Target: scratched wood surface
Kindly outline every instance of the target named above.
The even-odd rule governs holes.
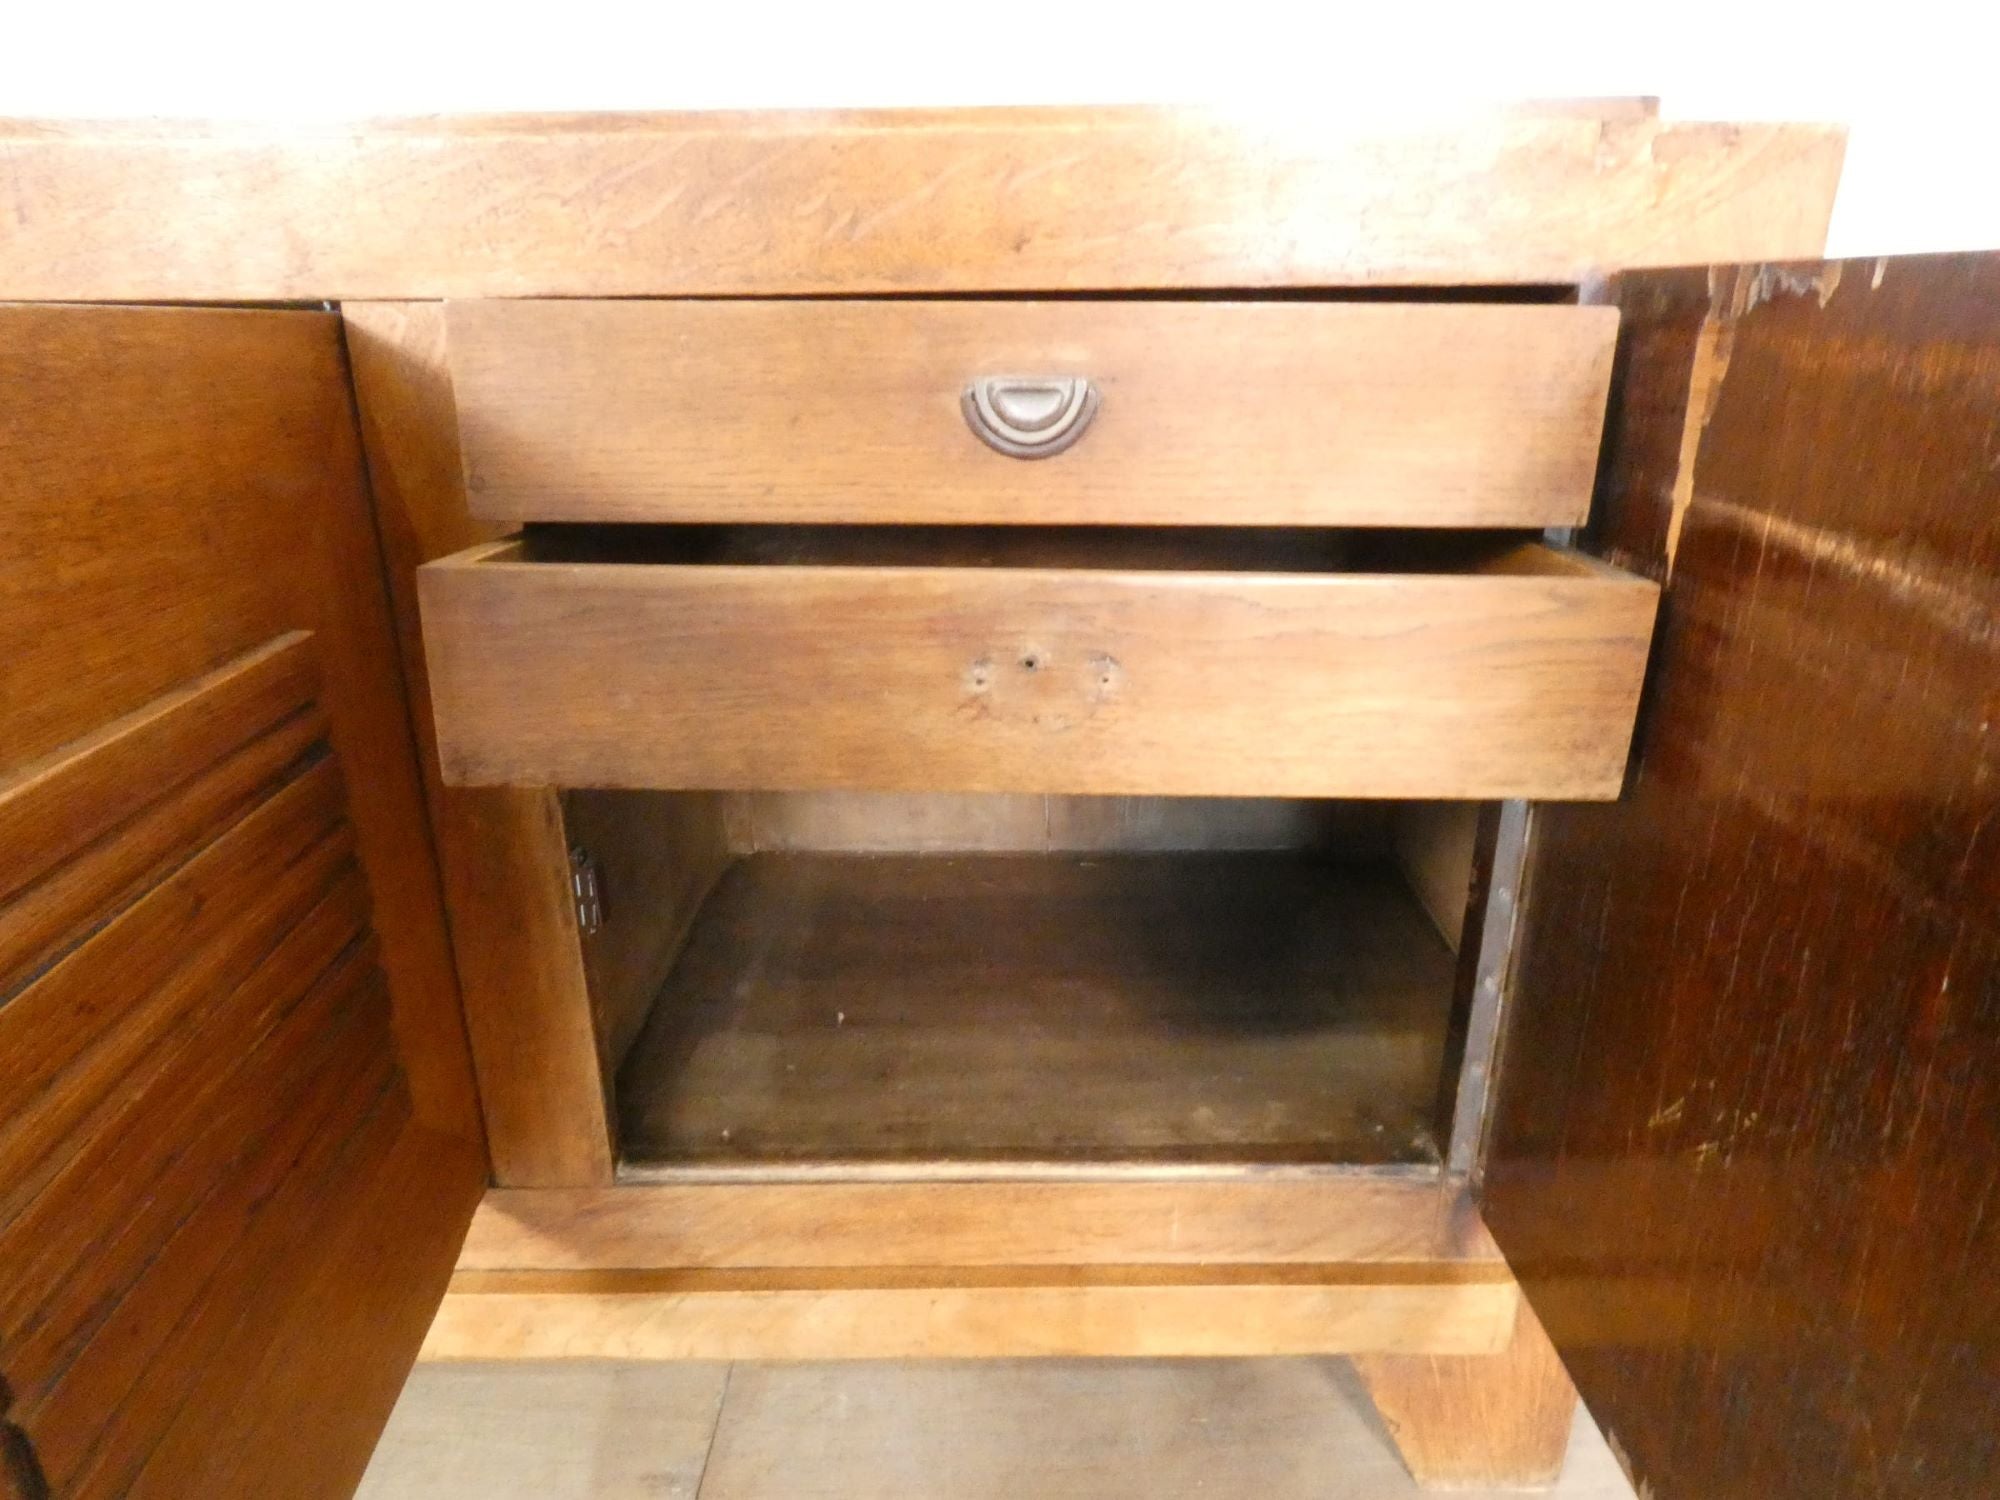
[[[1677,538],[1630,796],[1618,805],[1539,810],[1486,1196],[1487,1217],[1594,1412],[1652,1494],[1708,1500],[1992,1495],[2000,1455],[2000,915],[2000,407],[2000,257],[1961,256],[1625,279],[1615,287],[1626,317],[1623,390],[1647,395],[1614,403],[1597,545],[1658,577]]]

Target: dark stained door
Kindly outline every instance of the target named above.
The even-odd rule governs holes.
[[[1663,1500],[2000,1495],[2000,256],[1957,256],[1633,275],[1609,285],[1626,318],[1591,546],[1668,583],[1627,794],[1619,804],[1536,809],[1484,1190],[1486,1216],[1594,1413],[1649,1494]]]
[[[0,1496],[326,1496],[350,1494],[437,1303],[487,1172],[336,316],[316,312],[0,306]]]

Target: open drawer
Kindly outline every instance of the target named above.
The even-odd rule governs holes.
[[[421,605],[439,750],[448,782],[616,787],[928,790],[1267,796],[1590,799],[1615,797],[1623,775],[1657,599],[1656,585],[1577,554],[1516,538],[1270,533],[721,527],[533,530],[523,539],[480,546],[420,570]]]

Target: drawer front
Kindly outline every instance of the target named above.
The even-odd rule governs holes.
[[[1290,302],[1004,301],[455,302],[448,310],[450,353],[472,509],[496,520],[1538,527],[1581,523],[1587,513],[1616,333],[1615,309],[1579,306]],[[990,414],[1038,457],[1001,452],[973,431]]]
[[[441,757],[448,782],[688,788],[929,790],[1214,795],[1604,799],[1619,793],[1658,591],[1652,583],[1538,546],[1516,549],[1485,571],[1460,575],[1252,574],[948,567],[587,564],[520,561],[515,544],[495,544],[421,570],[423,624]]]

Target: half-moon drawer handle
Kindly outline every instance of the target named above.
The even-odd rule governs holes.
[[[991,376],[973,380],[963,390],[961,404],[968,425],[981,440],[1000,453],[1021,458],[1043,458],[1062,452],[1081,438],[1096,412],[1100,398],[1093,382],[1083,377],[1035,377]]]

